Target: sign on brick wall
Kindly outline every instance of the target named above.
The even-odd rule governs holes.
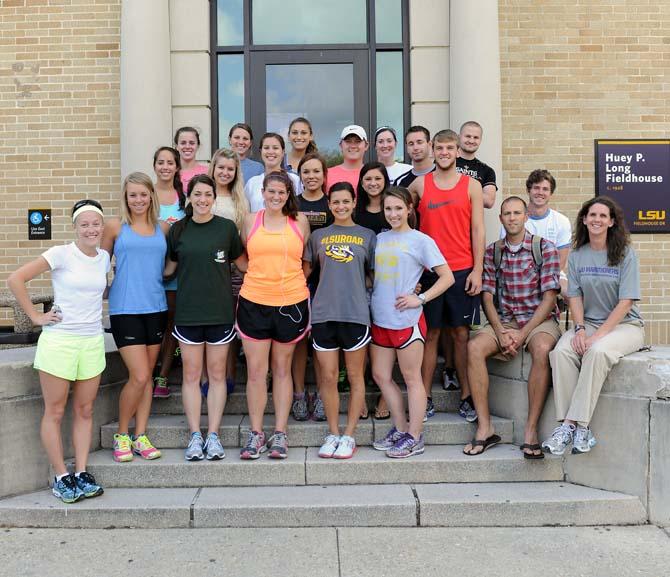
[[[629,139],[625,140],[595,139],[595,185],[596,195],[606,195],[612,197],[622,206],[627,227],[632,233],[649,233],[670,232],[670,163],[670,140]]]
[[[51,240],[51,209],[29,209],[28,214],[28,240]]]

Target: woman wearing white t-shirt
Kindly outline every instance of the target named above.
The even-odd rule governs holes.
[[[398,162],[396,160],[397,135],[394,129],[388,126],[382,126],[375,131],[374,140],[377,160],[383,164],[386,168],[390,181],[393,182],[402,175],[412,169],[412,165]]]
[[[9,277],[8,284],[17,301],[35,325],[44,327],[39,339],[33,366],[38,370],[45,407],[40,430],[42,442],[54,471],[53,494],[66,503],[73,503],[85,497],[96,497],[104,492],[86,468],[91,441],[93,404],[97,394],[101,374],[105,367],[105,354],[102,321],[102,300],[110,264],[109,254],[98,247],[103,231],[103,213],[100,204],[92,200],[82,200],[73,205],[72,214],[76,240],[71,244],[51,247],[36,259],[22,266]],[[25,283],[50,270],[56,305],[49,311],[40,314],[34,310]],[[70,475],[64,462],[61,426],[71,382],[73,383],[73,412],[72,441],[75,453],[75,475]]]
[[[375,276],[371,302],[372,322],[372,340],[371,353],[373,376],[387,402],[394,425],[383,438],[372,443],[375,449],[385,451],[387,456],[394,458],[404,458],[424,453],[423,421],[427,399],[421,375],[421,368],[427,329],[422,310],[423,305],[446,291],[454,282],[453,274],[434,241],[426,235],[412,228],[410,222],[416,220],[409,190],[399,187],[391,187],[384,195],[382,207],[391,230],[378,234],[375,252]],[[409,423],[406,419],[402,394],[392,375],[396,357],[407,387],[408,397]],[[434,270],[439,278],[431,288],[417,295],[415,288],[424,269]]]

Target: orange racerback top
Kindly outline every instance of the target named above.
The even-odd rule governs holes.
[[[279,231],[269,231],[263,226],[265,209],[257,213],[252,229],[247,238],[248,267],[239,295],[254,303],[269,306],[280,306],[296,304],[308,298],[309,293],[302,267],[303,243],[303,236],[295,220],[287,217],[286,225]]]

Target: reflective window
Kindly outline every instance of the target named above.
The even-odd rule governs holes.
[[[243,9],[243,0],[218,0],[217,5],[217,40],[219,46],[239,46],[244,44]]]
[[[321,154],[328,158],[339,154],[339,137],[341,129],[352,122],[354,117],[354,84],[353,64],[307,64],[285,65],[266,65],[266,114],[267,130],[281,134],[286,138],[290,121],[299,116],[307,117],[313,126],[314,139]]]
[[[375,28],[376,42],[380,44],[383,43],[402,43],[402,21],[401,0],[375,0]]]
[[[282,0],[254,0],[252,4],[252,35],[254,44],[332,44],[363,43],[367,42],[367,11],[366,2],[361,0]]]
[[[402,136],[404,131],[404,116],[403,73],[402,52],[398,51],[376,52],[376,90],[377,126],[390,126],[394,128],[398,136],[398,142],[396,150],[396,158],[402,162],[404,154],[404,140]]]
[[[218,105],[219,127],[219,144],[227,143],[228,131],[232,125],[245,119],[244,57],[242,54],[218,55]]]

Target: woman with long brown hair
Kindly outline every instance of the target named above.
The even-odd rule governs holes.
[[[557,419],[561,423],[542,445],[544,450],[561,456],[571,443],[573,455],[589,452],[597,443],[589,426],[603,384],[610,370],[624,356],[641,348],[644,343],[644,324],[636,304],[641,297],[638,257],[631,245],[621,207],[609,197],[599,196],[584,202],[576,218],[573,248],[568,258],[568,298],[574,328],[564,334],[550,354]]]

